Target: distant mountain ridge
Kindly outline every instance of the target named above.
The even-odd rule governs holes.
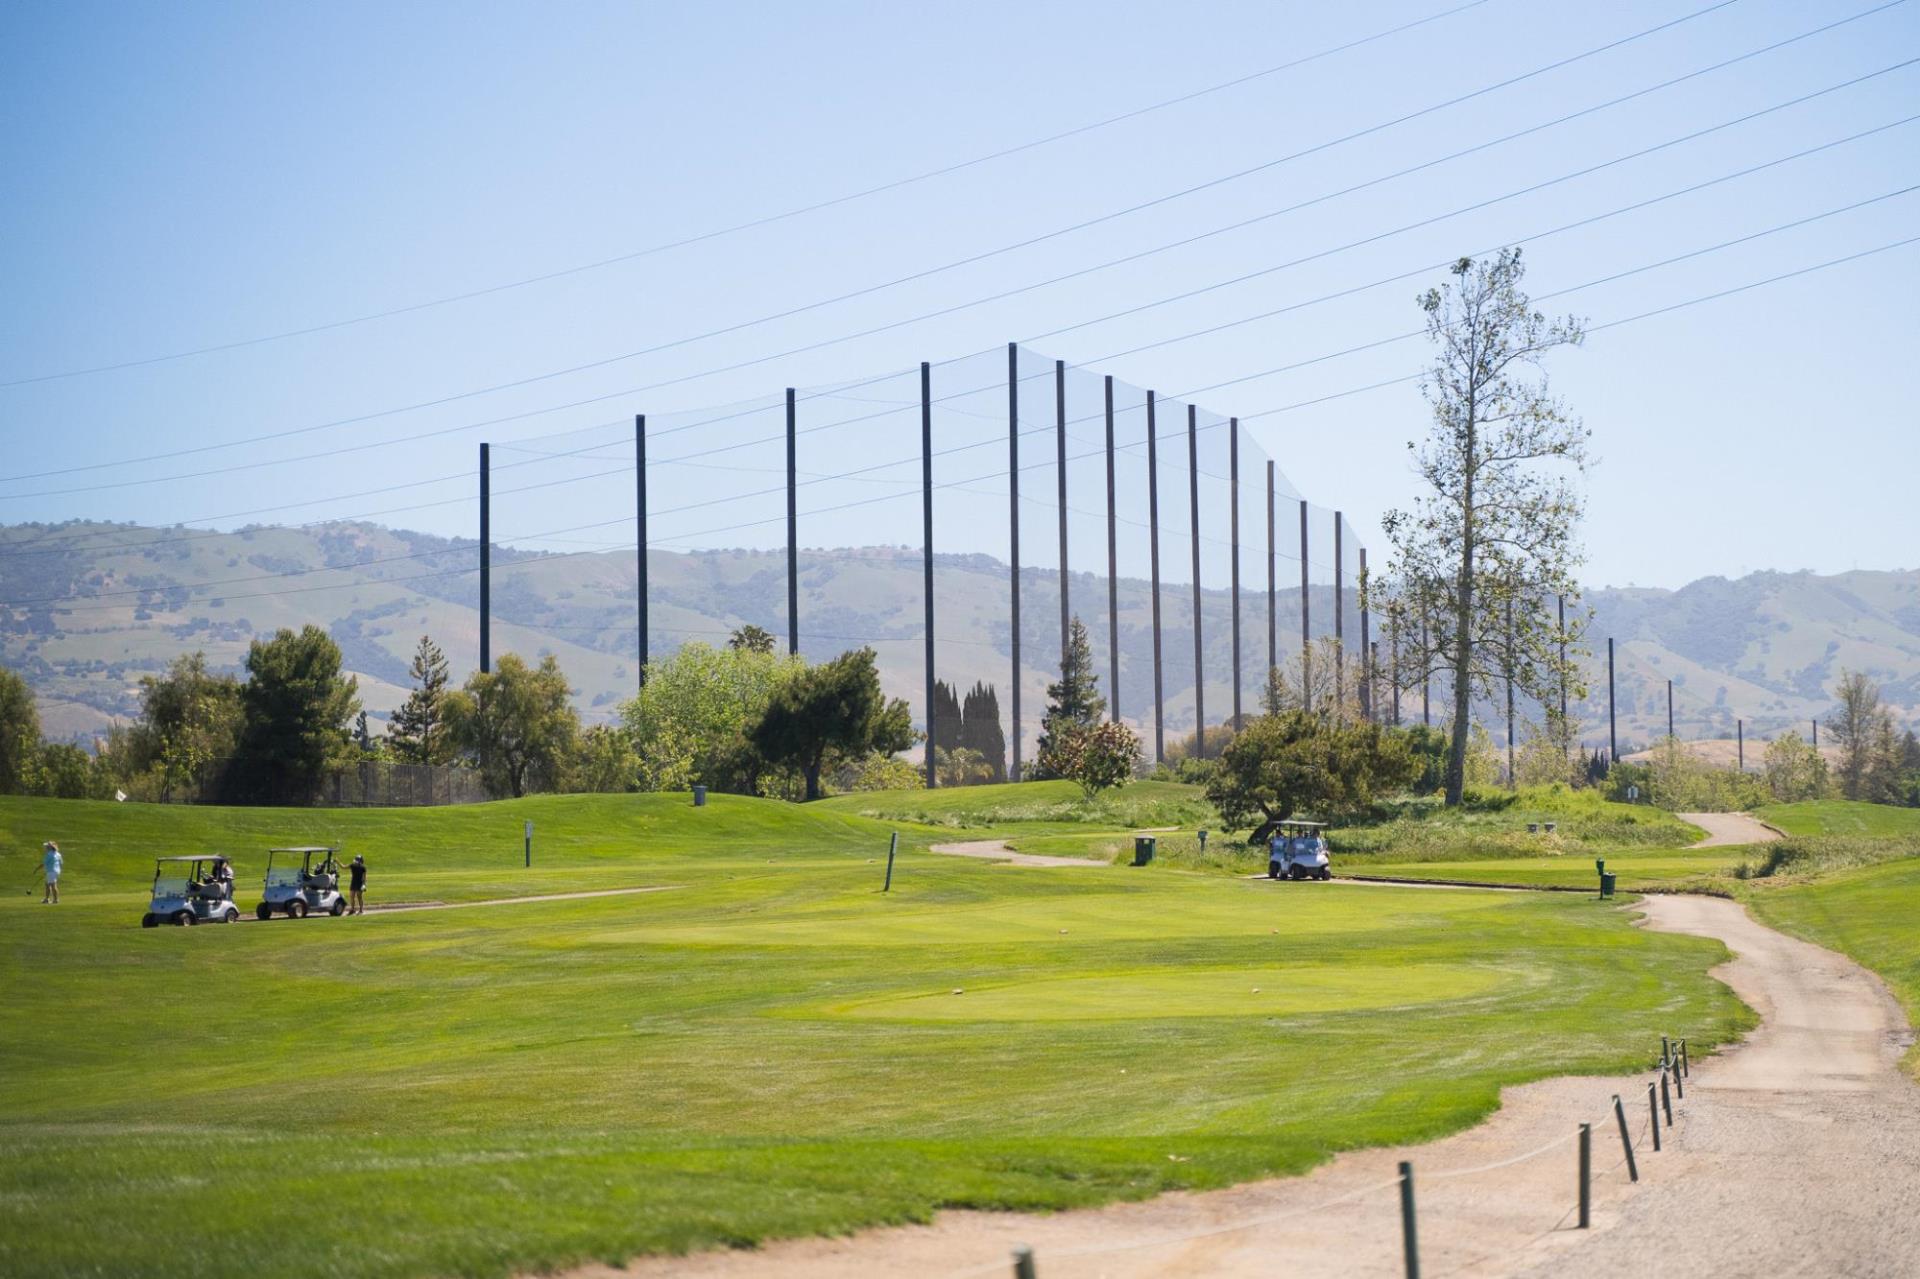
[[[22,671],[37,692],[48,734],[83,739],[138,712],[138,680],[181,653],[203,648],[218,667],[237,668],[253,635],[316,621],[339,641],[371,713],[382,718],[404,698],[407,662],[420,633],[433,634],[461,676],[478,662],[475,543],[352,521],[310,529],[256,528],[231,533],[80,522],[0,528],[0,664]],[[1621,749],[1645,744],[1666,729],[1666,680],[1674,680],[1677,729],[1684,738],[1733,738],[1737,718],[1755,740],[1826,714],[1841,669],[1867,671],[1901,720],[1920,723],[1920,571],[1859,571],[1828,576],[1773,572],[1701,580],[1676,590],[1613,587],[1592,592],[1588,698],[1576,711],[1589,744],[1606,742],[1605,636],[1615,637]],[[636,684],[636,570],[631,551],[553,554],[494,548],[494,651],[554,652],[575,686],[587,720],[605,719]],[[817,659],[864,642],[877,648],[888,692],[918,702],[923,693],[922,564],[918,549],[878,547],[801,552],[801,651]],[[745,621],[785,634],[785,555],[739,550],[650,553],[650,643],[656,656],[691,638],[718,643]],[[937,556],[938,675],[963,687],[981,679],[1007,689],[1012,635],[1006,614],[1007,566],[987,556]],[[1058,577],[1050,569],[1022,573],[1023,723],[1032,740],[1059,641]],[[1162,590],[1163,667],[1169,736],[1193,723],[1192,589],[1167,583]],[[1145,581],[1120,581],[1121,710],[1137,723],[1151,706],[1151,598]],[[1230,661],[1230,594],[1209,588],[1202,596],[1209,723],[1231,712]],[[1243,700],[1250,705],[1266,655],[1264,590],[1242,595]],[[1105,578],[1072,575],[1073,609],[1089,622],[1104,689],[1108,657]],[[1278,645],[1283,662],[1298,649],[1298,586],[1279,593]],[[1318,634],[1333,615],[1332,588],[1315,587],[1309,596]],[[1402,694],[1403,718],[1419,717],[1418,689]],[[1357,638],[1357,605],[1345,599],[1348,640]]]

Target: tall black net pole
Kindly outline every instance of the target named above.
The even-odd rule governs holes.
[[[1120,644],[1118,623],[1117,525],[1115,461],[1115,428],[1113,398],[1113,378],[1109,375],[1104,378],[1106,494],[1110,679],[1108,700],[1111,718],[1115,723],[1121,719],[1120,698]]]
[[[1668,738],[1675,737],[1674,699],[1673,694],[1673,681],[1668,678],[1666,691],[1668,730]]]
[[[1617,740],[1617,722],[1615,684],[1615,658],[1613,637],[1608,637],[1608,702],[1609,724],[1609,750],[1608,761],[1610,769],[1618,759]]]
[[[1019,495],[1018,343],[1008,343],[1009,478],[1011,631],[1011,662],[1012,684],[1010,692],[1012,730],[1010,778],[1018,781],[1021,775],[1021,655]]]
[[[1358,577],[1361,657],[1362,661],[1360,696],[1363,717],[1370,722],[1374,717],[1374,677],[1377,664],[1370,636],[1370,611],[1367,598],[1369,586],[1366,548],[1362,547],[1358,552],[1359,573]]]
[[[1344,697],[1344,629],[1343,514],[1336,510],[1333,515],[1334,552],[1333,556],[1334,596],[1333,602],[1334,618],[1335,713],[1340,715]]]
[[[1277,665],[1277,553],[1275,507],[1276,503],[1275,484],[1275,462],[1269,458],[1266,465],[1267,530],[1267,670],[1269,674]]]
[[[649,662],[648,618],[649,590],[647,504],[647,465],[645,427],[645,415],[635,415],[636,492],[636,528],[637,618],[639,685],[645,687]]]
[[[1302,651],[1301,658],[1301,693],[1303,710],[1311,710],[1311,647],[1309,545],[1309,505],[1304,499],[1300,502],[1299,541],[1300,563],[1300,602]]]
[[[1240,569],[1239,464],[1239,431],[1237,418],[1229,418],[1229,477],[1230,493],[1229,514],[1231,526],[1230,548],[1231,574],[1231,638],[1233,689],[1232,694],[1233,724],[1236,729],[1242,724],[1241,592]]]
[[[490,514],[490,445],[483,442],[479,446],[479,667],[482,674],[491,671],[490,618],[490,577],[491,555]]]
[[[935,635],[933,469],[930,379],[930,363],[923,361],[920,367],[923,503],[923,561],[925,694],[927,743],[925,758],[926,786],[930,789],[937,788],[937,763],[935,743],[937,739],[937,700],[935,696]]]
[[[1194,666],[1195,674],[1195,758],[1205,758],[1204,726],[1204,684],[1199,479],[1197,456],[1197,408],[1188,404],[1189,502],[1191,550]]]
[[[795,390],[787,387],[785,401],[786,445],[786,468],[787,604],[790,654],[798,654],[797,472],[797,446]]]
[[[1158,501],[1156,393],[1150,390],[1147,394],[1147,453],[1149,517],[1151,617],[1152,624],[1155,763],[1164,762],[1164,697]]]
[[[1065,361],[1055,360],[1056,402],[1056,437],[1061,647],[1060,651],[1063,662],[1067,651],[1070,625],[1068,524],[1067,414],[1066,401]]]
[[[1568,649],[1564,594],[1558,594],[1557,600],[1560,676],[1560,712],[1563,725],[1567,722],[1569,708],[1568,690],[1569,686]]]

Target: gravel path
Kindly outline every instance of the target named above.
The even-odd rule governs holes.
[[[1765,929],[1729,900],[1669,895],[1638,904],[1651,927],[1722,938],[1737,958],[1716,970],[1765,1020],[1746,1043],[1710,1061],[1697,1061],[1665,1151],[1656,1155],[1645,1140],[1647,1074],[1626,1078],[1559,1078],[1504,1091],[1501,1110],[1476,1128],[1425,1146],[1347,1153],[1305,1176],[1052,1215],[945,1211],[927,1226],[876,1229],[842,1239],[814,1239],[575,1271],[575,1279],[617,1276],[1005,1275],[1013,1246],[1030,1244],[1045,1276],[1395,1276],[1403,1274],[1395,1177],[1399,1159],[1415,1164],[1423,1268],[1429,1276],[1616,1276],[1670,1270],[1698,1279],[1755,1275],[1914,1276],[1920,1252],[1920,1089],[1898,1071],[1897,1058],[1912,1034],[1878,979],[1842,957]],[[1595,1124],[1594,1230],[1574,1230],[1576,1124]],[[1609,1105],[1616,1092],[1625,1098],[1640,1145],[1642,1183],[1629,1186]]]
[[[1690,847],[1698,848],[1771,842],[1782,838],[1782,832],[1746,813],[1676,813],[1677,817],[1706,831],[1708,836]]]

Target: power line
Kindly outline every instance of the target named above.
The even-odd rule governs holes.
[[[1753,290],[1854,262],[1919,243],[1919,234],[1793,270],[1695,297],[1589,327],[1587,333],[1596,333],[1749,292]],[[222,597],[229,601],[379,585],[400,585],[408,582],[430,580],[478,572],[477,567],[415,575],[410,577],[341,583]],[[1416,381],[1425,376],[1422,371],[1397,378],[1389,379],[1310,400],[1239,415],[1238,420],[1242,422],[1275,415],[1384,387]],[[853,509],[912,496],[911,491],[853,500],[808,512],[815,516]],[[501,565],[502,571],[606,552],[596,550],[551,554]],[[783,520],[784,515],[742,522],[681,535],[683,539],[755,527]],[[1000,477],[1005,472],[997,471],[935,485],[935,489],[951,489]],[[1284,370],[1274,369],[1215,384],[1215,387],[1252,380]],[[121,606],[109,606],[102,608],[68,608],[60,610],[63,614],[109,611]],[[1021,469],[1044,469],[1049,463],[1043,460]],[[1197,388],[1196,392],[1184,392],[1178,399],[1211,388]],[[632,550],[638,547],[623,543],[619,549]],[[1083,460],[1091,454],[1074,456],[1068,460]],[[189,586],[184,588],[190,592],[201,588]],[[97,597],[80,596],[71,598],[90,599]],[[165,594],[164,588],[151,593]]]
[[[1222,82],[975,157],[813,203],[601,259],[529,277],[328,322],[154,356],[1,381],[0,388],[10,387],[146,366],[317,334],[457,303],[556,280],[666,252],[846,204],[958,172],[1095,131],[1237,87],[1446,19],[1483,5],[1490,0],[1471,0],[1446,10]]]
[[[26,480],[143,463],[297,436],[440,406],[584,372],[788,318],[941,274],[1065,236],[1275,168],[1556,71],[1742,2],[1738,0],[1717,0],[1704,8],[1520,74],[1268,161],[1028,238],[834,296],[646,348],[410,404],[261,435],[141,456],[18,475],[15,479]],[[809,346],[713,371],[672,380],[613,395],[641,393],[819,348]],[[1890,0],[1858,17],[1902,4],[1907,0]],[[896,324],[839,339],[843,341],[872,335]],[[11,496],[45,496],[73,489]],[[125,481],[121,486],[164,481]],[[168,478],[196,478],[206,472]]]

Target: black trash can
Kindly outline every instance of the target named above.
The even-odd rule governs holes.
[[[1156,839],[1151,836],[1136,836],[1135,843],[1133,865],[1137,867],[1147,865],[1153,861],[1156,850]]]
[[[707,787],[702,784],[697,784],[692,787],[693,804],[696,808],[706,806],[707,794]]]
[[[1615,892],[1617,877],[1614,873],[1603,872],[1600,876],[1600,895],[1603,899],[1612,897]]]

